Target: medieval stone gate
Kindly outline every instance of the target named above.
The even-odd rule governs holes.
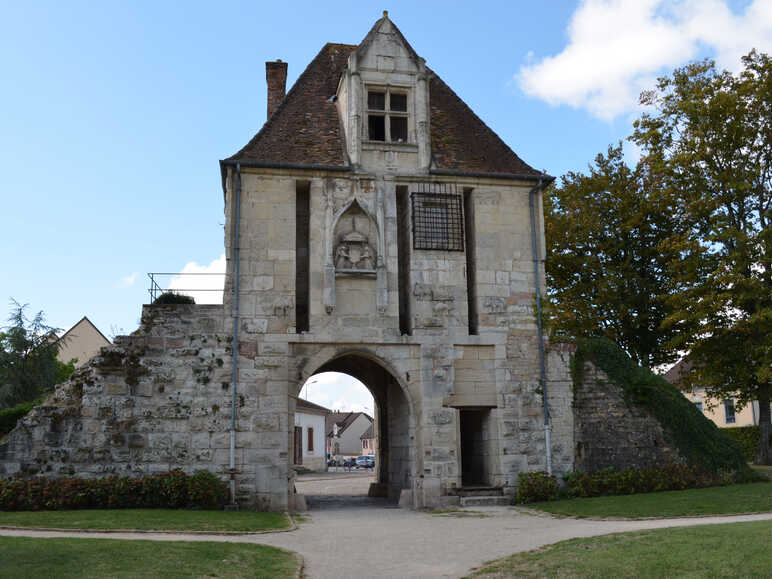
[[[539,470],[570,471],[573,465],[574,421],[566,356],[557,351],[542,357],[534,299],[543,287],[541,192],[551,178],[526,164],[500,140],[422,60],[385,14],[359,45],[326,44],[285,95],[287,63],[267,62],[268,120],[259,133],[237,154],[221,162],[225,209],[226,284],[222,306],[144,306],[142,327],[88,364],[20,424],[0,451],[0,474],[145,474],[176,468],[215,471],[231,482],[234,499],[245,505],[278,511],[293,507],[292,453],[295,401],[304,381],[319,371],[340,371],[358,378],[372,390],[376,402],[379,445],[378,490],[415,508],[453,503],[465,486],[487,486],[512,495],[520,472]]]

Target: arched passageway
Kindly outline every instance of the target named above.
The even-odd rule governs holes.
[[[410,402],[402,386],[382,361],[360,353],[348,353],[333,358],[319,366],[308,374],[308,378],[324,372],[338,372],[354,377],[365,385],[372,395],[374,403],[375,472],[367,492],[369,499],[379,498],[391,503],[399,501],[401,490],[412,488],[414,474],[413,470],[414,456],[414,418]],[[290,439],[294,449],[299,439],[294,431]],[[359,501],[352,504],[377,504],[378,501]],[[305,381],[298,384],[297,391],[299,393]],[[354,485],[357,489],[363,484],[360,480]],[[295,425],[291,419],[290,424]]]

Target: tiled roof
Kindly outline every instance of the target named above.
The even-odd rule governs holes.
[[[296,411],[311,411],[317,413],[323,413],[327,414],[331,413],[331,410],[301,398],[296,399]]]
[[[327,43],[302,73],[277,109],[263,127],[247,145],[227,160],[231,161],[264,163],[270,165],[309,165],[339,167],[347,166],[341,134],[341,127],[335,103],[329,98],[336,94],[338,82],[350,53],[357,46]]]
[[[372,418],[364,412],[334,412],[326,416],[326,425],[325,425],[328,437],[333,436],[333,425],[338,424],[338,435],[340,436],[360,415],[364,415],[372,423]]]
[[[331,99],[336,93],[340,77],[346,66],[348,56],[358,46],[327,43],[310,63],[268,121],[246,146],[226,161],[272,166],[335,168],[345,169],[349,167],[344,145],[341,124],[335,103]],[[478,174],[515,175],[533,177],[543,175],[523,161],[435,74],[431,72],[430,91],[430,133],[434,170]]]
[[[512,174],[537,176],[543,174],[521,160],[504,141],[479,118],[442,80],[439,76],[433,73],[430,83],[430,128],[432,157],[437,169],[474,173]]]
[[[374,427],[372,423],[369,428],[360,436],[360,439],[370,439],[374,438]]]

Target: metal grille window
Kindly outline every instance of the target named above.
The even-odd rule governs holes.
[[[413,192],[411,196],[412,200],[413,246],[416,249],[455,251],[464,251],[462,197],[457,194]]]

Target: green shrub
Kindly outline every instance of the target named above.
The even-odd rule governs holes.
[[[226,485],[219,480],[217,476],[210,472],[206,471],[202,471],[189,478],[188,483],[188,495],[190,503],[204,509],[214,509],[219,508],[226,502],[228,495]]]
[[[671,464],[661,467],[616,470],[609,468],[593,473],[574,472],[565,476],[565,481],[568,493],[574,497],[593,497],[597,496],[631,494],[731,485],[735,482],[747,482],[748,479],[729,471],[711,471],[703,467]]]
[[[721,428],[720,430],[737,444],[741,450],[747,462],[754,462],[758,455],[760,443],[760,429],[758,425],[751,425],[751,426],[728,428]]]
[[[643,409],[656,418],[663,428],[667,440],[687,462],[715,472],[724,470],[737,472],[746,477],[749,473],[749,467],[738,445],[723,434],[713,422],[708,419],[677,389],[660,376],[636,364],[615,343],[603,338],[586,338],[577,340],[577,350],[571,364],[575,387],[582,388],[582,373],[585,360],[591,361],[607,375],[612,383],[621,389],[627,403]]]
[[[195,304],[195,301],[193,297],[171,291],[167,291],[162,294],[152,302],[155,305],[180,304]]]
[[[556,478],[543,471],[521,473],[518,475],[519,481],[517,492],[516,501],[521,503],[534,502],[553,500],[558,498],[559,486]]]
[[[10,408],[0,411],[0,436],[3,436],[12,430],[20,419],[26,415],[34,406],[34,402],[26,402]]]
[[[96,479],[65,478],[51,479],[40,478],[22,479],[0,479],[0,511],[43,510],[64,510],[88,508],[164,508],[171,509],[190,508],[217,509],[222,507],[227,497],[227,485],[214,474],[207,472],[200,472],[192,476],[177,469],[169,472],[139,478],[114,476]]]

